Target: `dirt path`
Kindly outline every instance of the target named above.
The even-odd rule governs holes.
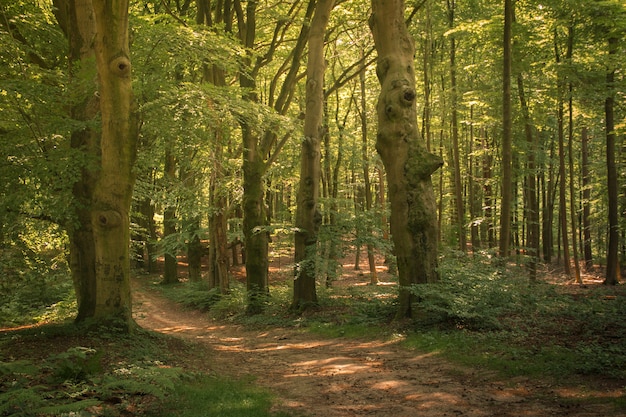
[[[248,330],[239,326],[212,321],[202,313],[184,310],[143,285],[135,283],[134,306],[136,320],[143,327],[209,345],[213,356],[201,362],[208,370],[237,377],[256,376],[256,382],[272,391],[278,399],[275,411],[286,411],[294,416],[331,417],[378,416],[382,417],[503,416],[613,416],[606,404],[580,403],[572,399],[582,394],[578,390],[570,391],[523,379],[504,381],[494,380],[492,374],[478,370],[464,369],[449,363],[435,355],[423,355],[403,349],[394,342],[364,341],[345,339],[326,339],[293,329]]]

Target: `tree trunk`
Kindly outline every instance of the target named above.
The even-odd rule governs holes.
[[[360,106],[361,132],[362,144],[361,148],[364,185],[364,196],[365,202],[364,211],[367,217],[369,216],[373,206],[373,202],[371,184],[369,171],[368,140],[368,136],[367,129],[368,125],[367,118],[368,113],[367,108],[366,97],[365,66],[363,66],[359,76],[359,81],[361,93],[360,96]],[[368,219],[365,231],[368,241],[366,245],[370,275],[370,284],[375,286],[378,282],[378,278],[374,253],[374,247],[371,242],[373,232]],[[364,55],[364,51],[361,49],[361,59]]]
[[[591,241],[591,225],[590,221],[591,207],[590,201],[591,197],[591,185],[588,142],[588,128],[583,126],[581,134],[582,158],[581,164],[582,176],[582,201],[583,211],[582,215],[583,243],[583,253],[585,264],[585,270],[588,272],[593,269],[592,242]]]
[[[334,0],[319,0],[311,24],[309,34],[309,49],[307,67],[306,96],[306,104],[304,126],[304,138],[301,144],[301,156],[300,179],[297,197],[297,205],[295,221],[295,251],[294,258],[295,268],[293,301],[290,308],[301,311],[317,303],[317,298],[315,282],[316,277],[317,235],[322,218],[318,207],[319,185],[321,174],[321,142],[325,134],[323,122],[324,96],[324,72],[325,68],[324,53],[324,35],[330,12],[334,6]]]
[[[619,259],[618,255],[619,249],[618,181],[615,150],[616,142],[616,136],[614,120],[615,90],[615,69],[613,66],[607,74],[606,78],[607,90],[607,96],[605,100],[606,155],[607,173],[608,205],[608,236],[607,261],[606,274],[604,282],[605,285],[615,285],[619,283]],[[608,53],[611,58],[617,53],[619,40],[613,37],[608,39]]]
[[[564,101],[563,96],[565,92],[564,83],[561,75],[558,75],[557,86],[558,102],[557,106],[558,140],[559,172],[559,219],[560,235],[563,246],[563,262],[564,272],[568,277],[571,276],[571,271],[569,247],[569,239],[567,223],[566,174],[565,164],[564,125]],[[556,60],[557,66],[561,61],[560,54],[557,43],[556,32],[555,34],[555,46]]]
[[[164,262],[163,284],[173,284],[179,282],[178,275],[178,270],[177,249],[171,247],[165,249]],[[163,219],[163,239],[166,240],[167,238],[175,235],[177,231],[176,224],[176,204],[170,201],[164,210]],[[165,176],[172,184],[175,179],[176,175],[176,160],[170,149],[166,150],[164,169],[165,169]]]
[[[70,86],[75,96],[83,98],[70,107],[70,118],[84,122],[94,120],[97,116],[99,109],[99,103],[95,96],[97,81],[93,79],[93,84],[83,82],[91,70],[95,72],[95,58],[93,46],[93,40],[95,36],[94,12],[91,0],[54,0],[55,12],[58,21],[69,41],[69,64]],[[93,193],[97,176],[97,170],[83,165],[80,177],[73,186],[72,193],[76,202],[75,209],[76,224],[68,224],[67,229],[70,245],[69,262],[77,300],[78,313],[75,321],[80,322],[94,316],[95,311],[97,283],[96,277],[95,260],[96,255],[91,216]],[[92,157],[98,154],[98,139],[96,130],[85,127],[81,130],[72,132],[70,146],[74,149],[79,150]]]
[[[449,52],[451,101],[451,125],[453,170],[454,192],[457,231],[458,235],[459,249],[464,252],[467,250],[467,246],[465,228],[465,219],[463,193],[463,188],[461,174],[461,163],[458,126],[458,96],[456,74],[456,38],[451,34]],[[455,0],[447,0],[448,27],[451,32],[454,28]]]
[[[132,327],[131,295],[130,291],[129,218],[134,180],[133,167],[136,156],[138,125],[133,103],[131,81],[131,67],[128,40],[128,0],[93,0],[96,29],[94,43],[99,82],[101,121],[102,119],[100,149],[101,155],[100,174],[93,193],[92,227],[94,231],[96,280],[97,284],[96,303],[93,318],[104,321],[119,320],[121,325],[128,329]]]
[[[437,223],[435,199],[430,176],[444,163],[439,157],[428,152],[420,137],[417,122],[413,40],[407,30],[404,20],[404,0],[372,0],[372,13],[370,25],[378,53],[377,74],[381,87],[377,108],[378,126],[376,148],[382,159],[387,175],[391,214],[390,223],[398,264],[400,291],[398,317],[412,317],[412,304],[415,300],[410,288],[414,284],[434,282],[438,281],[437,264]]]
[[[536,143],[533,133],[533,127],[531,122],[529,108],[525,96],[523,78],[521,72],[517,77],[518,91],[520,103],[524,120],[525,133],[527,144],[527,157],[526,166],[527,172],[526,176],[524,197],[526,201],[525,208],[525,214],[527,225],[527,240],[526,244],[529,259],[528,268],[530,279],[534,281],[537,277],[537,267],[539,252],[540,229],[539,218],[539,205],[537,197],[536,174],[535,153],[536,155]]]
[[[510,255],[511,217],[512,191],[512,126],[511,93],[512,48],[512,23],[514,11],[514,7],[513,0],[504,0],[504,26],[503,59],[503,124],[502,147],[502,195],[500,225],[500,236],[499,253],[501,257],[506,258]]]
[[[568,115],[569,119],[568,128],[568,157],[569,179],[570,205],[570,216],[572,231],[572,252],[574,264],[574,272],[575,280],[578,284],[582,284],[582,280],[580,272],[577,233],[578,228],[576,211],[577,213],[575,186],[574,160],[573,155],[574,151],[573,146],[573,99],[572,95],[573,89],[572,82],[568,81]],[[572,63],[574,36],[573,27],[569,25],[568,30],[567,62],[571,67]]]

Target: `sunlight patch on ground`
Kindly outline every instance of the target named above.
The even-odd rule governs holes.
[[[389,380],[387,381],[382,381],[372,385],[373,390],[374,389],[388,391],[388,390],[397,389],[409,385],[405,382],[400,381],[396,380]]]
[[[575,387],[565,387],[553,391],[563,398],[576,398],[580,399],[591,398],[618,398],[622,397],[626,395],[626,389],[619,389],[604,391],[583,391],[579,388]]]

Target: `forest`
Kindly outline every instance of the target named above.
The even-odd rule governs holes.
[[[413,0],[194,0],[0,0],[0,415],[46,416],[197,415],[240,416],[494,415],[505,402],[511,415],[619,415],[626,412],[626,293],[622,287],[626,250],[626,5],[620,0]],[[345,404],[320,388],[328,370],[322,366],[329,357],[354,358],[354,376],[342,376],[346,393],[368,384],[385,394],[362,394]],[[288,362],[316,377],[289,388],[279,384]],[[426,382],[414,382],[408,371],[447,381],[444,399]],[[368,371],[407,368],[368,383]],[[421,369],[411,368],[411,358],[434,354],[447,365],[425,358]],[[271,337],[285,353],[283,358],[264,352]],[[415,392],[390,387],[389,380],[410,381]],[[474,385],[498,392],[491,400],[481,397]],[[334,346],[305,355],[298,346]],[[496,376],[476,376],[466,368],[491,370]],[[416,400],[417,392],[438,402]],[[381,347],[364,349],[363,340]],[[302,397],[312,389],[317,399]],[[516,401],[501,400],[503,391]],[[214,358],[198,366],[199,357]]]

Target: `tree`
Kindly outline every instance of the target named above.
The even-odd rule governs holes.
[[[608,234],[607,263],[606,274],[604,284],[609,285],[616,285],[619,281],[619,252],[618,254],[619,241],[618,200],[619,200],[618,191],[617,171],[615,151],[616,135],[614,118],[615,96],[615,86],[614,88],[616,68],[609,62],[609,68],[607,72],[606,79],[607,93],[605,101],[606,156],[607,172],[608,204]],[[609,58],[613,58],[617,54],[619,39],[615,36],[610,36],[608,40],[608,52]]]
[[[81,113],[80,118],[95,117],[95,113],[85,114],[99,109],[100,121],[98,140],[92,130],[75,131],[72,135],[74,146],[86,153],[87,157],[97,160],[97,168],[83,172],[73,189],[84,206],[79,208],[77,228],[71,230],[78,239],[73,241],[72,248],[82,252],[72,254],[72,264],[79,305],[77,321],[93,320],[98,323],[115,322],[127,331],[133,327],[130,287],[130,211],[134,179],[132,170],[136,155],[137,137],[137,122],[133,104],[131,84],[131,68],[128,38],[129,5],[127,0],[106,1],[102,0],[57,0],[58,19],[70,40],[70,60],[84,71],[91,67],[97,71],[98,101],[89,99],[73,109],[72,114]],[[79,249],[80,244],[88,245]]]
[[[437,264],[437,224],[435,200],[431,179],[432,173],[442,166],[442,160],[437,156],[428,152],[417,127],[416,100],[413,40],[408,33],[404,19],[404,0],[387,1],[381,0],[372,0],[372,11],[370,26],[378,54],[377,73],[381,88],[377,105],[378,127],[376,147],[385,167],[391,209],[390,226],[397,259],[400,289],[398,317],[410,317],[413,313],[412,304],[415,300],[410,287],[415,284],[438,281]]]
[[[295,251],[294,260],[295,266],[294,289],[292,309],[302,310],[313,304],[317,304],[317,297],[315,285],[316,273],[315,265],[316,261],[317,234],[322,220],[322,216],[318,207],[319,184],[321,175],[321,143],[325,134],[325,128],[323,122],[324,96],[324,73],[325,69],[324,46],[324,36],[330,13],[334,5],[334,0],[319,0],[311,23],[308,42],[309,46],[306,83],[306,105],[304,125],[304,135],[301,145],[300,181],[297,196],[297,205],[295,223]]]
[[[514,12],[514,0],[504,0],[503,59],[503,101],[502,130],[502,186],[501,216],[500,219],[500,230],[499,253],[501,257],[506,258],[509,256],[509,252],[511,233],[511,208],[513,195],[512,186],[513,179],[512,166],[512,125],[511,92],[512,52],[512,28]]]
[[[99,82],[101,123],[100,152],[100,171],[94,190],[92,222],[96,252],[96,274],[97,292],[94,318],[108,320],[113,318],[122,320],[125,326],[132,324],[132,314],[130,290],[129,219],[134,179],[132,170],[136,155],[137,139],[137,123],[133,102],[131,83],[131,67],[128,37],[129,0],[94,0],[94,10],[96,29],[94,45]]]

